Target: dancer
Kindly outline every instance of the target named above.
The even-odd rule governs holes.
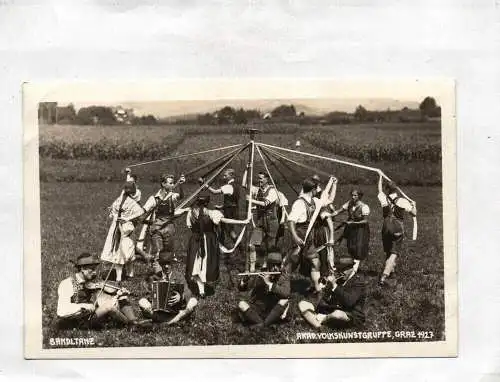
[[[257,249],[260,249],[263,253],[262,271],[267,269],[267,254],[270,248],[275,245],[279,227],[278,212],[279,197],[276,188],[270,184],[269,174],[260,171],[257,176],[259,187],[251,186],[252,202],[256,207],[255,219],[254,220],[255,226],[252,231],[248,246],[249,252],[246,264],[246,270],[254,273],[257,259]],[[242,182],[243,187],[247,187],[246,183],[247,179],[247,170],[245,170]],[[247,201],[249,197],[247,194]]]
[[[355,260],[355,271],[359,268],[360,261],[365,260],[369,252],[370,230],[368,219],[370,213],[370,209],[368,205],[362,201],[363,193],[358,189],[353,189],[351,192],[351,200],[347,202],[339,209],[333,212],[331,216],[336,216],[343,212],[347,212],[348,218],[343,225],[345,225],[343,234],[339,241],[345,238],[347,242],[347,247],[349,255]]]
[[[209,186],[206,188],[213,194],[223,194],[223,201],[222,210],[224,217],[232,219],[239,219],[239,200],[240,190],[235,181],[235,173],[234,169],[226,169],[223,173],[223,179],[225,183],[222,187],[216,189]],[[236,242],[238,236],[235,231],[233,226],[223,223],[221,226],[221,233],[220,240],[223,245],[225,245],[225,239],[230,238],[233,242]],[[204,183],[204,179],[200,178],[198,183],[202,184]]]
[[[292,205],[291,211],[288,217],[289,228],[295,245],[290,254],[288,260],[294,263],[305,262],[301,270],[305,274],[304,268],[310,268],[310,275],[315,292],[320,290],[319,280],[321,276],[321,267],[318,249],[320,246],[333,245],[333,232],[327,242],[318,243],[317,238],[322,236],[315,234],[314,221],[308,237],[306,239],[306,233],[313,218],[314,212],[316,208],[321,208],[320,201],[312,196],[316,186],[310,178],[303,180],[302,191],[299,197]],[[329,219],[327,211],[320,211],[317,216],[321,219]]]
[[[198,290],[198,294],[201,298],[205,298],[205,284],[217,281],[219,277],[220,242],[217,236],[217,227],[220,223],[242,225],[248,224],[251,219],[241,220],[226,218],[220,211],[207,208],[210,200],[209,194],[200,194],[197,198],[195,204],[189,211],[186,218],[187,227],[191,229],[191,235],[188,242],[187,248],[186,271],[186,281],[189,283],[195,283]]]
[[[123,193],[113,202],[109,216],[112,220],[101,255],[101,260],[113,263],[115,269],[117,282],[121,282],[123,269],[126,264],[127,277],[133,277],[133,262],[135,250],[135,244],[132,238],[132,234],[135,228],[134,223],[144,212],[142,208],[131,196],[135,191],[135,185],[131,182],[127,182],[123,187]]]
[[[402,254],[402,247],[405,233],[404,226],[404,219],[406,212],[415,217],[417,213],[415,205],[405,198],[399,195],[396,184],[392,181],[385,184],[384,189],[382,174],[380,174],[378,185],[378,198],[383,210],[383,214],[382,239],[384,251],[386,255],[386,259],[384,269],[380,281],[380,285],[385,285],[387,279],[395,269],[397,257]]]
[[[153,267],[159,272],[161,268],[158,263],[160,257],[164,257],[175,260],[176,235],[174,221],[176,217],[188,210],[184,209],[176,211],[176,207],[179,201],[184,195],[182,184],[185,183],[185,178],[182,174],[177,183],[174,183],[174,175],[168,173],[161,176],[161,189],[154,195],[150,196],[143,207],[145,211],[145,217],[152,214],[151,233],[151,238],[154,250],[153,253]],[[179,184],[179,191],[174,190]]]

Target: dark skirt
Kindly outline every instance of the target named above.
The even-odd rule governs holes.
[[[220,253],[219,242],[217,236],[214,232],[205,233],[207,245],[207,253],[204,255],[207,256],[207,263],[206,278],[207,282],[213,282],[219,280],[219,269]],[[204,253],[203,234],[197,233],[192,233],[189,239],[187,248],[186,271],[185,277],[187,282],[190,282],[191,280],[195,259],[198,252]]]
[[[362,224],[360,225],[354,225],[346,226],[346,230],[345,234],[347,241],[347,247],[349,255],[354,259],[358,260],[362,260],[366,259],[369,250],[370,232],[369,224]]]

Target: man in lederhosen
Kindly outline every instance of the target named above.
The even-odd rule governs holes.
[[[252,202],[256,207],[256,212],[254,218],[254,222],[255,226],[252,232],[249,242],[249,254],[246,267],[246,271],[254,272],[257,258],[257,247],[264,253],[263,258],[262,269],[267,269],[267,254],[270,248],[275,245],[279,226],[278,214],[279,202],[279,198],[276,188],[270,184],[269,174],[263,172],[259,172],[257,178],[259,186],[252,186],[251,190],[252,196]],[[245,188],[246,186],[247,170],[245,171],[242,183]]]
[[[222,210],[224,217],[232,219],[239,219],[239,198],[240,192],[239,188],[235,182],[235,173],[234,169],[226,169],[223,173],[223,179],[225,183],[224,185],[217,189],[213,188],[209,186],[208,189],[212,194],[223,194],[223,201]],[[220,242],[225,245],[225,239],[230,238],[234,243],[237,239],[237,235],[234,228],[231,224],[222,223],[221,225]],[[204,180],[199,178],[199,180],[203,185]]]
[[[179,182],[179,192],[175,191],[174,175],[170,174],[164,174],[161,178],[161,188],[156,194],[151,196],[146,202],[143,207],[145,211],[145,216],[148,216],[153,210],[154,216],[151,226],[151,238],[154,250],[154,268],[161,272],[158,261],[161,257],[170,260],[175,258],[175,230],[174,221],[176,216],[175,211],[177,204],[184,196],[182,185],[185,181],[185,177],[181,175]]]
[[[290,288],[290,280],[287,270],[281,270],[282,258],[281,254],[274,247],[268,255],[269,272],[281,272],[280,274],[272,275],[265,273],[260,273],[252,278],[246,286],[239,288],[242,292],[249,290],[248,296],[238,302],[238,312],[242,321],[251,325],[261,325],[266,326],[281,322],[285,319],[289,308]]]
[[[158,281],[164,281],[169,283],[180,284],[183,277],[178,272],[174,272],[169,263],[160,262],[161,271],[157,273],[149,275],[146,280],[146,289],[147,293],[146,297],[141,298],[138,303],[144,317],[151,318],[154,323],[166,323],[166,325],[172,325],[184,320],[194,312],[198,304],[197,300],[189,288],[188,282],[182,281],[183,289],[182,293],[175,290],[170,294],[167,301],[168,309],[158,310],[153,309],[152,299],[154,294],[153,287],[153,282]]]
[[[303,268],[310,266],[310,275],[314,290],[319,292],[320,288],[319,280],[321,276],[321,265],[317,247],[324,245],[333,245],[333,236],[326,242],[319,242],[315,230],[315,223],[306,239],[306,233],[309,226],[315,210],[318,206],[313,196],[316,186],[312,179],[304,179],[302,186],[302,192],[298,199],[293,203],[288,219],[289,227],[292,238],[296,245],[289,254],[287,262],[297,263],[301,263],[302,272],[305,273]],[[318,219],[330,219],[326,211],[321,211],[318,216]]]
[[[387,279],[394,270],[397,258],[402,252],[402,246],[405,234],[404,225],[404,218],[407,213],[414,217],[417,214],[416,207],[407,199],[399,195],[397,188],[394,182],[388,182],[385,186],[385,193],[382,184],[383,182],[382,175],[380,175],[378,185],[378,198],[383,210],[383,214],[384,220],[382,228],[382,238],[384,251],[386,255],[386,259],[384,269],[379,284],[384,285]]]
[[[72,275],[60,282],[57,291],[58,296],[57,307],[57,324],[60,329],[66,329],[99,326],[108,317],[123,325],[138,326],[145,326],[149,324],[148,320],[137,320],[128,297],[128,290],[119,287],[113,288],[110,295],[104,285],[103,280],[97,280],[97,274],[96,269],[100,262],[96,257],[88,253],[83,253],[74,260],[75,271]]]
[[[324,213],[324,218],[316,219],[315,226],[315,240],[320,245],[334,241],[334,231],[333,218],[330,213],[328,217]],[[333,275],[334,267],[334,246],[328,246],[319,252],[321,275],[323,277],[329,277]],[[335,179],[333,188],[331,189],[324,207],[325,211],[335,210],[333,204],[336,194],[336,188],[337,180]],[[321,184],[321,178],[316,174],[311,178],[315,186],[313,193],[313,197],[320,198],[323,191]]]
[[[301,314],[308,324],[316,328],[326,325],[336,328],[359,327],[365,322],[366,285],[362,276],[355,272],[354,265],[354,261],[349,257],[340,258],[335,260],[336,272],[336,277],[322,286],[320,292],[312,295],[308,298],[299,302],[298,306]]]

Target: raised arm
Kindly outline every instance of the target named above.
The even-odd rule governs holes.
[[[329,193],[327,201],[327,205],[329,204],[333,204],[334,200],[335,200],[337,188],[338,181],[334,176],[333,179],[334,179],[330,190]]]
[[[248,187],[247,182],[248,170],[250,167],[250,163],[248,163],[247,166],[244,171],[242,178],[242,187],[246,188]]]
[[[248,218],[244,220],[239,220],[222,217],[220,221],[223,223],[227,224],[244,225],[248,224],[250,222],[250,218]]]
[[[379,173],[378,188],[378,194],[383,193],[383,189],[382,185],[383,181],[383,178],[381,173]]]

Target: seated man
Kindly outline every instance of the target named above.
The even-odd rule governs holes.
[[[252,325],[258,325],[267,326],[276,323],[285,319],[289,308],[290,286],[290,281],[287,273],[273,275],[265,274],[268,272],[263,272],[253,276],[247,284],[242,284],[247,288],[251,288],[250,295],[248,301],[241,300],[238,305],[238,311],[240,316],[243,321]],[[275,250],[268,254],[268,260],[269,272],[280,272],[282,261],[282,257],[280,253]],[[243,286],[240,290],[244,290]]]
[[[111,317],[123,324],[128,325],[148,326],[149,320],[138,321],[134,313],[128,298],[128,292],[126,289],[117,287],[99,282],[92,282],[96,277],[96,269],[100,261],[93,256],[87,253],[83,253],[77,257],[75,264],[76,269],[76,273],[65,279],[59,284],[58,291],[58,299],[57,310],[58,324],[65,327],[94,326],[102,322],[104,318]]]
[[[143,316],[150,318],[155,322],[159,323],[164,322],[168,325],[174,324],[188,317],[195,309],[198,303],[197,299],[192,294],[188,286],[184,281],[183,291],[182,295],[176,290],[173,291],[167,301],[166,309],[154,309],[152,302],[146,298],[139,299],[139,306],[141,309]],[[173,277],[173,273],[168,263],[160,260],[161,273],[157,273],[147,278],[147,288],[151,295],[153,294],[153,282],[158,281],[163,281],[178,284],[175,280],[178,279]]]
[[[364,306],[366,297],[365,284],[360,275],[354,272],[354,261],[350,258],[341,258],[335,261],[336,271],[336,278],[325,283],[321,292],[313,294],[309,300],[301,300],[298,305],[301,314],[308,323],[317,329],[324,324],[335,327],[342,327],[357,326],[363,323],[365,318]]]

